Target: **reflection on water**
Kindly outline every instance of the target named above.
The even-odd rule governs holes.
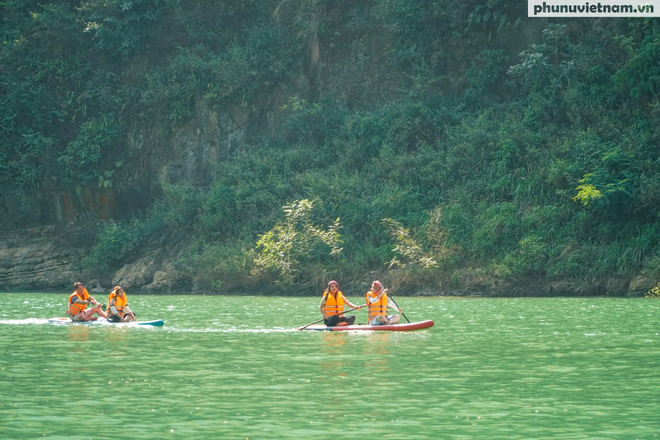
[[[81,343],[89,341],[90,335],[90,330],[89,326],[85,325],[67,325],[67,338],[71,343],[72,351],[84,351],[85,345]]]
[[[362,350],[365,367],[368,373],[365,379],[368,388],[375,390],[385,390],[383,379],[389,377],[390,361],[388,358],[388,346],[390,342],[390,337],[394,333],[380,332],[369,332],[366,335]]]
[[[346,353],[346,335],[342,334],[344,332],[321,332],[319,346],[321,357],[320,368],[318,375],[321,381],[326,381],[331,384],[339,379],[345,379],[347,366],[344,357]]]
[[[143,319],[165,319],[163,328],[128,326],[47,324],[46,319],[60,315],[65,296],[0,294],[0,438],[199,438],[276,439],[377,437],[399,439],[475,438],[652,438],[660,432],[660,420],[655,403],[660,390],[658,303],[654,301],[599,298],[492,299],[397,298],[411,320],[434,319],[437,326],[425,331],[408,333],[366,332],[298,332],[293,329],[314,319],[317,311],[318,298],[131,296],[131,304]],[[119,420],[127,427],[110,424],[108,420]],[[366,320],[360,310],[358,320]]]

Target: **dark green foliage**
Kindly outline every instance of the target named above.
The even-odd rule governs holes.
[[[229,2],[197,2],[193,7],[175,0],[90,0],[78,2],[3,2],[0,6],[0,59],[0,130],[2,136],[0,169],[8,171],[11,178],[8,183],[16,187],[35,187],[46,181],[49,185],[69,187],[108,179],[107,173],[115,174],[115,182],[124,182],[131,172],[128,166],[119,171],[114,163],[136,161],[146,153],[127,142],[126,134],[138,124],[167,127],[194,114],[195,100],[205,98],[212,104],[244,106],[280,82],[287,73],[296,49],[284,43],[285,31],[268,20],[267,8],[251,1]]]
[[[246,109],[255,119],[245,144],[214,164],[209,185],[203,189],[183,185],[165,186],[163,196],[137,217],[107,223],[86,266],[109,271],[130,260],[141,250],[170,238],[186,247],[178,263],[200,286],[225,290],[255,285],[257,280],[283,281],[282,271],[256,274],[257,239],[285,221],[281,207],[306,198],[315,203],[308,222],[326,229],[341,217],[342,258],[302,258],[296,268],[295,281],[359,277],[392,261],[394,251],[410,260],[398,268],[397,279],[405,284],[494,286],[503,283],[568,283],[580,292],[587,285],[607,286],[612,276],[623,280],[640,271],[659,274],[660,134],[660,29],[654,20],[632,19],[544,21],[527,19],[525,5],[515,1],[485,0],[423,2],[408,0],[348,3],[328,1],[258,1],[92,0],[66,3],[17,1],[0,3],[0,183],[12,190],[35,190],[44,185],[77,189],[84,185],[125,189],[143,156],[160,152],[128,142],[129,133],[147,127],[166,139],[171,129],[196,117],[197,104]],[[419,259],[441,255],[442,259],[420,269]],[[399,232],[405,248],[392,241],[392,232]],[[342,68],[351,73],[336,79]]]
[[[94,118],[87,121],[81,125],[78,137],[69,143],[58,159],[59,164],[62,170],[62,179],[64,183],[73,184],[72,176],[77,176],[80,183],[86,183],[99,177],[101,186],[105,181],[106,188],[114,171],[103,171],[102,156],[102,151],[112,151],[117,159],[121,159],[121,151],[117,146],[122,130],[122,124],[114,121],[110,115],[102,114],[98,120]]]
[[[187,230],[193,233],[196,219],[200,212],[204,194],[198,189],[188,186],[164,186],[164,196],[155,202],[149,213],[128,220],[108,222],[98,233],[96,246],[83,263],[83,267],[91,271],[100,270],[105,271],[115,267],[124,261],[133,259],[140,254],[141,248],[152,246],[179,239],[182,231]]]

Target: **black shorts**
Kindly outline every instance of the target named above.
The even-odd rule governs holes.
[[[108,321],[113,323],[122,322],[121,318],[117,315],[115,315],[109,314],[107,318]]]
[[[356,317],[352,315],[350,316],[338,315],[334,315],[330,317],[325,319],[324,322],[325,325],[331,327],[337,326],[340,323],[345,322],[349,325],[352,325],[355,321]]]

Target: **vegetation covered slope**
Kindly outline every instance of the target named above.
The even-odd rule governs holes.
[[[180,124],[196,116],[196,101],[213,108],[241,107],[250,113],[250,130],[243,146],[212,165],[209,183],[166,185],[149,209],[104,223],[85,266],[91,272],[115,271],[147,247],[183,242],[177,264],[200,288],[226,291],[275,282],[284,285],[364,278],[366,270],[390,270],[391,282],[401,287],[424,287],[444,291],[512,289],[529,292],[623,293],[631,277],[641,272],[659,277],[660,195],[658,132],[660,125],[660,28],[655,19],[571,19],[551,21],[527,18],[526,2],[500,0],[436,1],[393,0],[351,3],[327,0],[236,1],[122,0],[64,2],[15,0],[0,3],[2,42],[0,69],[0,165],[3,187],[30,195],[60,187],[80,192],[84,186],[133,186],[142,155],[160,153],[132,148],[127,139],[138,128],[150,126],[164,139]]]

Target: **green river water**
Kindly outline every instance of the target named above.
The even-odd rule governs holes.
[[[442,298],[397,298],[410,320],[434,319],[434,328],[410,333],[368,332],[299,332],[292,329],[318,318],[318,298],[243,296],[138,296],[129,294],[129,301],[140,319],[165,319],[163,328],[47,324],[44,319],[63,315],[67,294],[0,294],[0,438],[273,439],[383,438],[388,439],[656,438],[660,433],[660,302],[646,299],[574,298],[468,299]],[[358,322],[365,322],[365,310],[357,312]]]

